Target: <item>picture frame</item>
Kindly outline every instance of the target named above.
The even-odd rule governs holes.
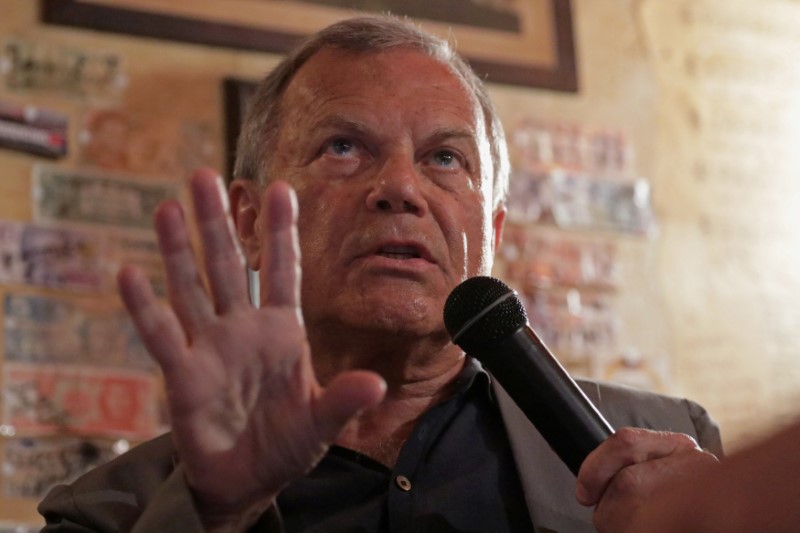
[[[286,52],[308,35],[333,22],[353,15],[356,11],[345,6],[368,4],[364,0],[199,0],[166,3],[162,0],[41,0],[41,19],[44,23],[238,49],[276,53]],[[426,30],[452,40],[477,73],[488,82],[518,85],[565,92],[578,92],[578,79],[573,32],[571,0],[507,0],[507,8],[480,7],[496,17],[485,16],[479,11],[465,15],[465,5],[492,5],[464,0],[428,0],[424,2],[409,2],[402,0],[371,0],[369,4],[390,7],[398,15],[422,13],[426,18],[413,18]],[[496,25],[489,24],[494,19],[506,20]]]
[[[248,104],[258,85],[256,81],[237,78],[225,78],[222,83],[224,126],[226,183],[230,181],[234,175],[234,164],[238,139],[247,109]]]

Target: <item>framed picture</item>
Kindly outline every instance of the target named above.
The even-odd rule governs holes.
[[[277,53],[285,52],[306,36],[331,23],[350,16],[358,11],[387,12],[412,18],[428,31],[453,40],[478,74],[490,82],[521,85],[575,93],[578,88],[570,0],[201,0],[166,2],[162,0],[42,0],[41,16],[44,22],[148,37]]]
[[[224,120],[225,152],[226,182],[232,179],[235,159],[236,148],[240,131],[242,126],[249,101],[258,85],[256,81],[252,81],[235,78],[225,78],[223,82]]]

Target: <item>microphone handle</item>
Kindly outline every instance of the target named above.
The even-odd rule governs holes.
[[[587,455],[615,431],[530,327],[523,326],[511,335],[491,343],[483,353],[474,354],[499,382],[546,440],[550,446],[576,476]],[[517,354],[513,358],[507,354]]]

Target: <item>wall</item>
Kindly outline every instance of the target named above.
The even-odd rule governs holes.
[[[800,18],[800,6],[788,0],[740,1],[578,0],[573,1],[581,93],[565,94],[498,85],[490,89],[510,131],[521,115],[617,128],[629,136],[637,153],[636,172],[652,181],[659,232],[651,240],[619,237],[624,293],[620,306],[623,339],[655,357],[665,357],[670,367],[670,392],[691,397],[704,404],[721,423],[726,443],[735,448],[761,432],[787,422],[800,407],[800,367],[797,363],[795,333],[800,325],[800,307],[794,299],[800,292],[800,232],[797,228],[800,199],[796,149],[798,105],[792,95],[798,93],[796,28]],[[189,120],[209,125],[216,143],[209,161],[222,165],[221,79],[226,76],[257,78],[277,61],[273,56],[40,25],[37,21],[36,3],[28,0],[4,0],[0,22],[0,39],[22,38],[85,49],[110,51],[123,57],[129,82],[122,104],[134,114],[161,126],[147,135],[168,135],[169,125]],[[26,221],[32,218],[29,198],[31,166],[38,158],[0,149],[0,211],[3,219]],[[91,106],[83,99],[38,92],[11,91],[0,86],[0,100],[55,108],[69,115],[76,126]],[[0,519],[35,520],[34,501],[1,498]],[[78,127],[70,127],[70,146],[79,146]],[[73,152],[59,164],[74,166],[81,163]]]
[[[761,433],[796,418],[800,388],[797,342],[800,308],[795,300],[798,286],[800,182],[797,178],[798,100],[797,24],[800,6],[791,1],[656,1],[574,2],[582,93],[574,96],[497,86],[493,93],[505,117],[518,116],[520,108],[538,116],[618,126],[634,140],[639,174],[651,179],[660,231],[653,244],[626,267],[626,291],[642,293],[644,301],[630,304],[624,320],[628,327],[654,336],[671,358],[674,393],[696,398],[713,413],[722,426],[725,441],[732,450]],[[638,265],[646,275],[634,275]]]
[[[660,245],[657,274],[663,288],[671,328],[676,369],[684,389],[703,401],[725,424],[729,440],[745,442],[755,433],[795,417],[800,396],[797,339],[800,311],[795,296],[800,283],[797,267],[800,253],[798,154],[795,148],[798,138],[798,37],[793,28],[800,16],[800,6],[793,2],[645,2],[636,13],[658,83],[658,136],[654,172],[660,186],[659,206],[665,225]]]

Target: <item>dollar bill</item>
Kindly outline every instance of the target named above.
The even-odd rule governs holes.
[[[48,44],[39,41],[16,38],[5,41],[0,52],[0,59],[7,66],[0,71],[0,77],[8,88],[45,90],[77,96],[90,101],[107,102],[118,100],[127,81],[120,55]]]
[[[34,216],[36,220],[68,222],[93,225],[114,226],[118,228],[148,230],[152,228],[154,210],[161,201],[178,197],[178,187],[176,183],[147,181],[92,171],[68,169],[53,165],[40,164],[34,167],[33,176]]]

